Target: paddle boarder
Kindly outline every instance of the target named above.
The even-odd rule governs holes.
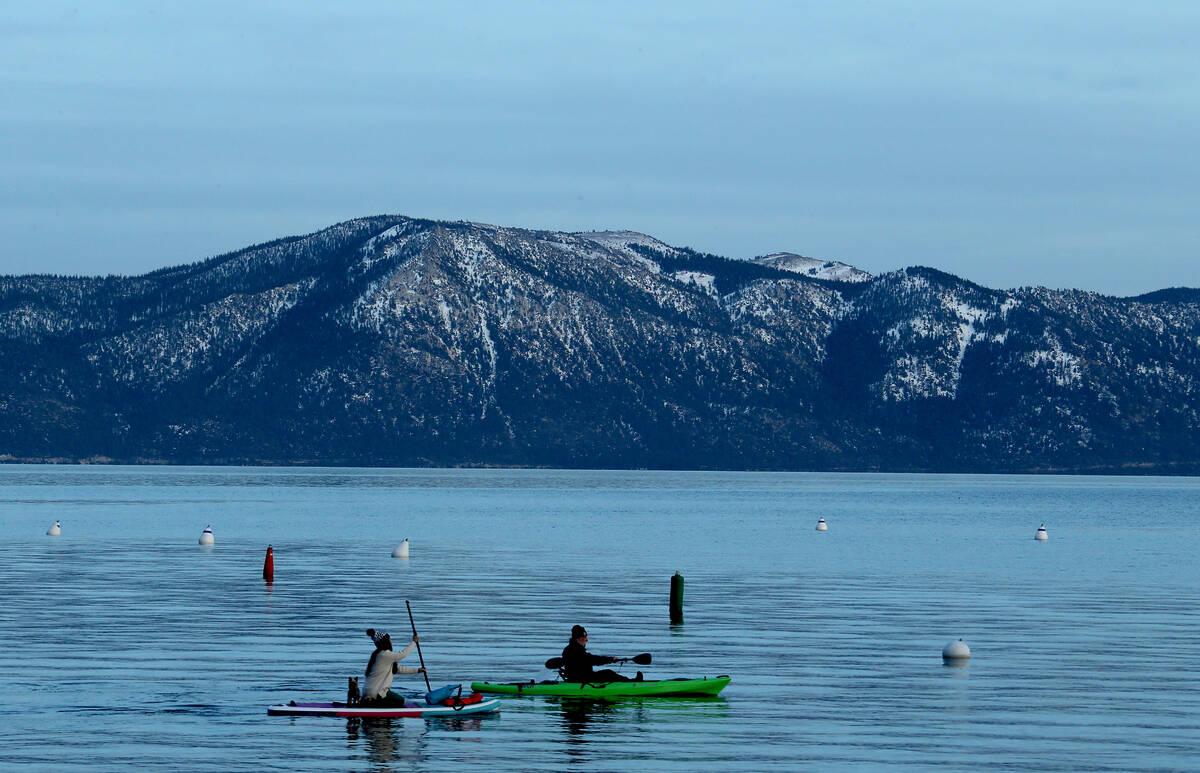
[[[367,628],[366,634],[372,638],[375,649],[370,658],[365,671],[366,683],[361,692],[360,705],[369,707],[404,706],[404,698],[390,690],[394,675],[399,673],[412,674],[425,672],[423,667],[399,667],[398,662],[412,653],[416,649],[419,638],[415,633],[412,640],[406,648],[398,652],[392,651],[392,643],[388,633]]]
[[[563,672],[565,681],[570,682],[598,683],[620,681],[635,681],[610,669],[594,672],[594,666],[619,662],[619,657],[594,655],[586,651],[588,636],[586,629],[579,624],[572,627],[570,643],[562,650]]]

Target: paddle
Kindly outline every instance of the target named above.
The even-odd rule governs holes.
[[[432,691],[427,671],[425,671],[425,666],[419,642],[417,640],[417,650],[423,673],[427,686],[427,690]],[[417,639],[417,633],[409,602],[406,599],[406,608],[407,608],[414,639]]]
[[[639,665],[649,665],[652,661],[652,657],[650,653],[642,653],[629,658],[619,658],[613,662],[622,663],[631,661]],[[563,662],[561,657],[552,657],[545,662],[545,668],[553,670],[557,669],[562,666]]]

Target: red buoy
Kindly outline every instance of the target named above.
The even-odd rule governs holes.
[[[272,546],[268,546],[266,553],[263,569],[263,577],[266,582],[271,583],[273,582],[274,567],[273,564],[273,550]]]

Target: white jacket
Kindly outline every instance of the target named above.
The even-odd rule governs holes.
[[[411,654],[416,648],[415,640],[401,651],[380,650],[375,653],[370,673],[366,675],[366,686],[360,691],[362,698],[377,698],[386,695],[391,687],[393,680],[393,664]],[[397,667],[398,673],[420,673],[420,667]]]

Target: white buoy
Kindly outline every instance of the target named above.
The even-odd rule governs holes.
[[[1035,534],[1035,539],[1041,541],[1048,540],[1048,534],[1044,525],[1045,524],[1041,524]]]
[[[61,523],[57,520],[48,530],[46,533],[50,536],[61,536]]]
[[[968,660],[971,656],[970,648],[961,638],[955,641],[952,641],[945,646],[942,653],[943,660],[949,662],[959,662]]]
[[[203,546],[213,546],[215,543],[214,535],[210,526],[206,526],[199,538],[199,544]]]
[[[395,549],[392,554],[392,558],[405,559],[409,558],[409,541],[406,537]]]
[[[826,522],[824,518],[819,518],[816,527],[815,527],[817,531],[827,531],[828,527]]]

